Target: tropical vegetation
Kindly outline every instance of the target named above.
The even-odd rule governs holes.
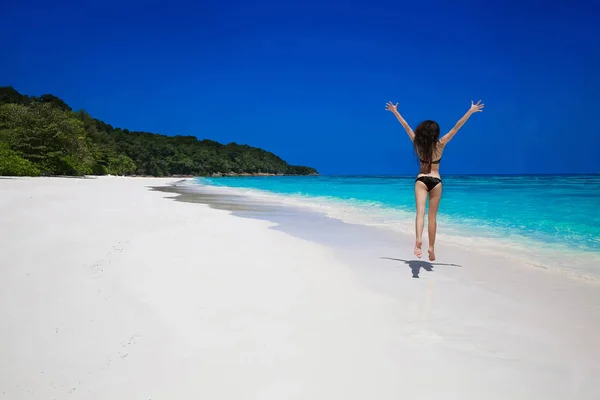
[[[12,87],[0,87],[0,175],[8,176],[93,175],[120,175],[171,176],[177,175],[196,176],[252,174],[307,175],[318,173],[314,168],[290,165],[275,154],[259,148],[233,143],[223,144],[207,139],[201,140],[193,136],[170,136],[117,128],[93,117],[84,110],[75,111],[61,99],[51,94],[45,94],[38,97],[23,95]]]

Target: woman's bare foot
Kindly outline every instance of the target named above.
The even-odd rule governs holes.
[[[418,258],[421,258],[422,256],[422,249],[421,251],[422,242],[417,241],[415,246],[414,253]]]
[[[429,259],[430,261],[434,261],[436,259],[435,256],[434,249],[432,246],[428,251],[429,255]]]

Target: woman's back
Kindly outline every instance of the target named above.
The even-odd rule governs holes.
[[[419,154],[418,149],[415,149],[420,162],[420,166],[419,175],[429,175],[440,176],[439,171],[440,164],[445,146],[442,142],[438,140],[432,152],[431,157]]]

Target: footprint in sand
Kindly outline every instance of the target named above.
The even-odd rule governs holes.
[[[97,272],[96,278],[99,277],[106,267],[114,261],[117,261],[123,252],[129,245],[129,241],[122,241],[124,242],[119,241],[112,246],[112,250],[107,253],[103,258],[93,263],[92,268]]]

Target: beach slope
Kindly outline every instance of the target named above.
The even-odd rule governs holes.
[[[413,279],[407,266],[391,259],[356,257],[356,262],[368,262],[361,272],[328,246],[275,230],[271,222],[237,217],[205,205],[172,201],[168,194],[148,189],[172,181],[167,179],[123,178],[77,179],[43,178],[35,179],[0,179],[0,344],[0,397],[8,399],[389,399],[600,399],[600,348],[596,339],[600,326],[598,292],[582,285],[550,276],[539,282],[539,295],[530,291],[536,284],[519,278],[547,276],[510,265],[495,282],[483,255],[456,254],[462,268],[436,268],[435,273],[420,272],[425,279]],[[411,261],[409,242],[396,253],[378,254]],[[377,279],[384,280],[387,290],[377,290]]]

